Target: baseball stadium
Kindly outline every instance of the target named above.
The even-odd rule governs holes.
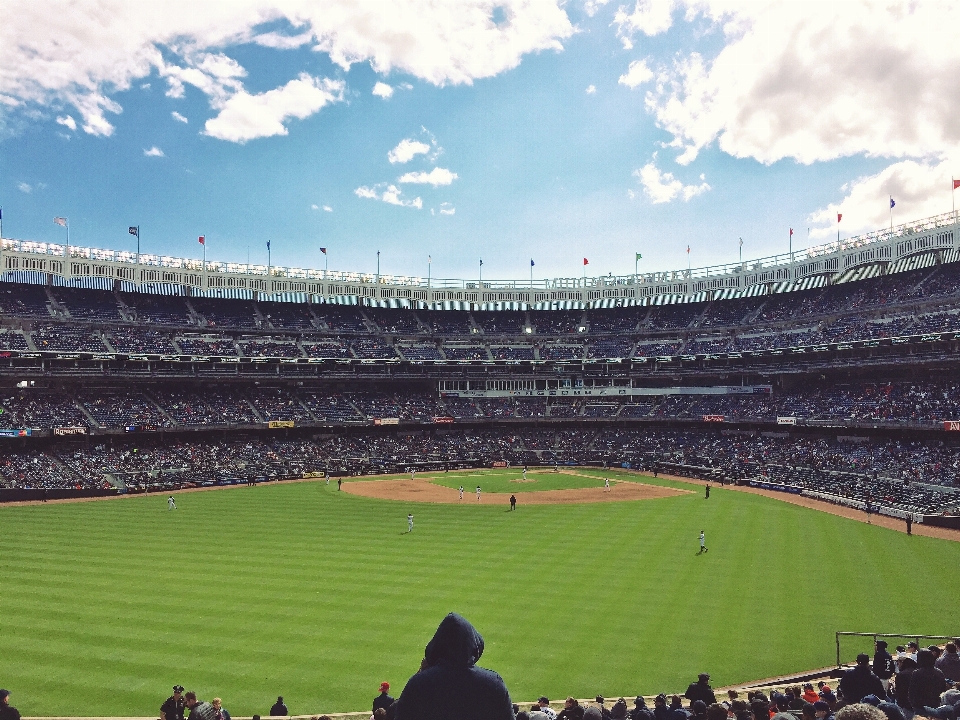
[[[462,614],[484,637],[482,665],[498,672],[515,700],[640,696],[677,692],[707,671],[713,687],[769,687],[788,678],[828,677],[883,635],[940,642],[956,632],[960,523],[960,224],[951,213],[791,253],[719,267],[535,282],[444,280],[211,262],[3,238],[0,248],[0,437],[1,679],[32,699],[30,716],[150,716],[174,683],[224,697],[235,717],[265,716],[274,696],[283,695],[292,715],[358,713],[385,680],[399,693],[420,665],[426,644],[447,612]]]

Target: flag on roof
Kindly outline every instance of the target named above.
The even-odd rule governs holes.
[[[690,253],[690,245],[688,244],[686,251],[689,256]]]
[[[535,263],[533,259],[531,259],[530,262],[530,266],[533,267],[535,266]]]
[[[890,209],[894,208],[895,206],[895,202],[891,195],[890,200]]]
[[[837,222],[839,223],[842,219],[842,213],[838,213],[837,216]]]
[[[326,255],[327,253],[327,248],[323,247],[321,247],[319,248],[322,254]]]
[[[788,234],[792,237],[793,233],[794,235],[794,231],[791,227]],[[742,245],[742,240],[741,243]]]
[[[199,236],[198,241],[200,244],[205,246],[205,236]]]
[[[583,265],[585,266],[589,264],[589,262],[587,258],[585,256],[583,259]]]
[[[54,223],[64,227],[68,226],[67,225],[67,218],[63,217],[55,217],[53,220]]]
[[[636,260],[638,260],[642,259],[642,254],[638,252],[636,254]]]
[[[960,188],[960,180],[956,179],[953,179],[953,189],[955,189]]]
[[[139,237],[139,230],[138,226],[130,226],[128,230],[128,233],[137,237]]]
[[[267,240],[266,242],[266,246],[268,250],[269,252],[271,248],[271,244],[270,240]]]

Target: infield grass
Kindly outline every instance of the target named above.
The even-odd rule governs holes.
[[[499,671],[515,699],[681,691],[700,672],[710,672],[715,686],[828,665],[834,660],[834,630],[943,634],[954,631],[948,608],[960,593],[960,544],[900,533],[761,497],[717,489],[704,501],[701,485],[649,480],[696,490],[695,494],[644,501],[524,506],[511,514],[503,506],[416,504],[360,498],[318,481],[178,494],[178,511],[168,512],[165,495],[86,503],[0,507],[0,680],[23,715],[155,715],[175,682],[208,699],[218,694],[233,715],[265,714],[277,695],[284,695],[292,715],[367,709],[381,681],[389,680],[396,695],[416,668],[442,615],[454,609],[467,617],[487,639],[481,665]],[[699,529],[705,529],[709,554],[697,556]],[[416,531],[406,534],[406,513],[415,513]]]

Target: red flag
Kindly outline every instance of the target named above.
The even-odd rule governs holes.
[[[690,252],[690,247],[689,244],[686,251],[688,255]]]
[[[589,262],[587,258],[583,258],[583,265],[585,266],[589,264]]]
[[[837,214],[837,218],[838,224],[842,219],[842,214],[840,213]]]
[[[960,180],[956,179],[954,179],[953,182],[953,189],[955,189],[960,188]]]
[[[199,236],[198,240],[201,245],[205,245],[205,237],[203,236]]]
[[[789,233],[791,238],[794,233],[793,229],[791,228],[790,227]]]
[[[323,247],[319,248],[322,254],[323,253],[325,256],[327,253],[327,248]]]

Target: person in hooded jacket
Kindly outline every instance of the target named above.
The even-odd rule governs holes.
[[[501,677],[496,672],[475,666],[484,650],[484,639],[469,622],[457,613],[450,613],[440,623],[431,641],[427,644],[421,670],[409,679],[395,705],[394,720],[446,720],[454,716],[459,720],[514,720],[512,704],[508,691]]]
[[[896,704],[899,706],[907,720],[911,720],[914,714],[913,708],[910,703],[909,696],[910,679],[917,666],[915,661],[911,658],[905,657],[899,661],[899,670],[894,679],[894,695]]]
[[[935,667],[935,656],[927,649],[918,651],[917,662],[918,667],[911,675],[908,694],[910,703],[915,713],[922,713],[924,706],[938,707],[941,695],[947,688],[945,677],[942,672]]]
[[[886,697],[886,689],[883,682],[871,671],[869,655],[860,652],[857,657],[857,665],[845,672],[839,683],[839,689],[846,704],[858,704],[865,695],[873,694],[881,698]]]
[[[891,654],[887,651],[888,643],[882,640],[878,640],[875,644],[875,650],[872,668],[874,674],[883,681],[885,690],[889,690],[889,681],[895,671],[895,666]]]
[[[671,714],[667,704],[667,696],[661,692],[654,700],[654,720],[670,720]]]

